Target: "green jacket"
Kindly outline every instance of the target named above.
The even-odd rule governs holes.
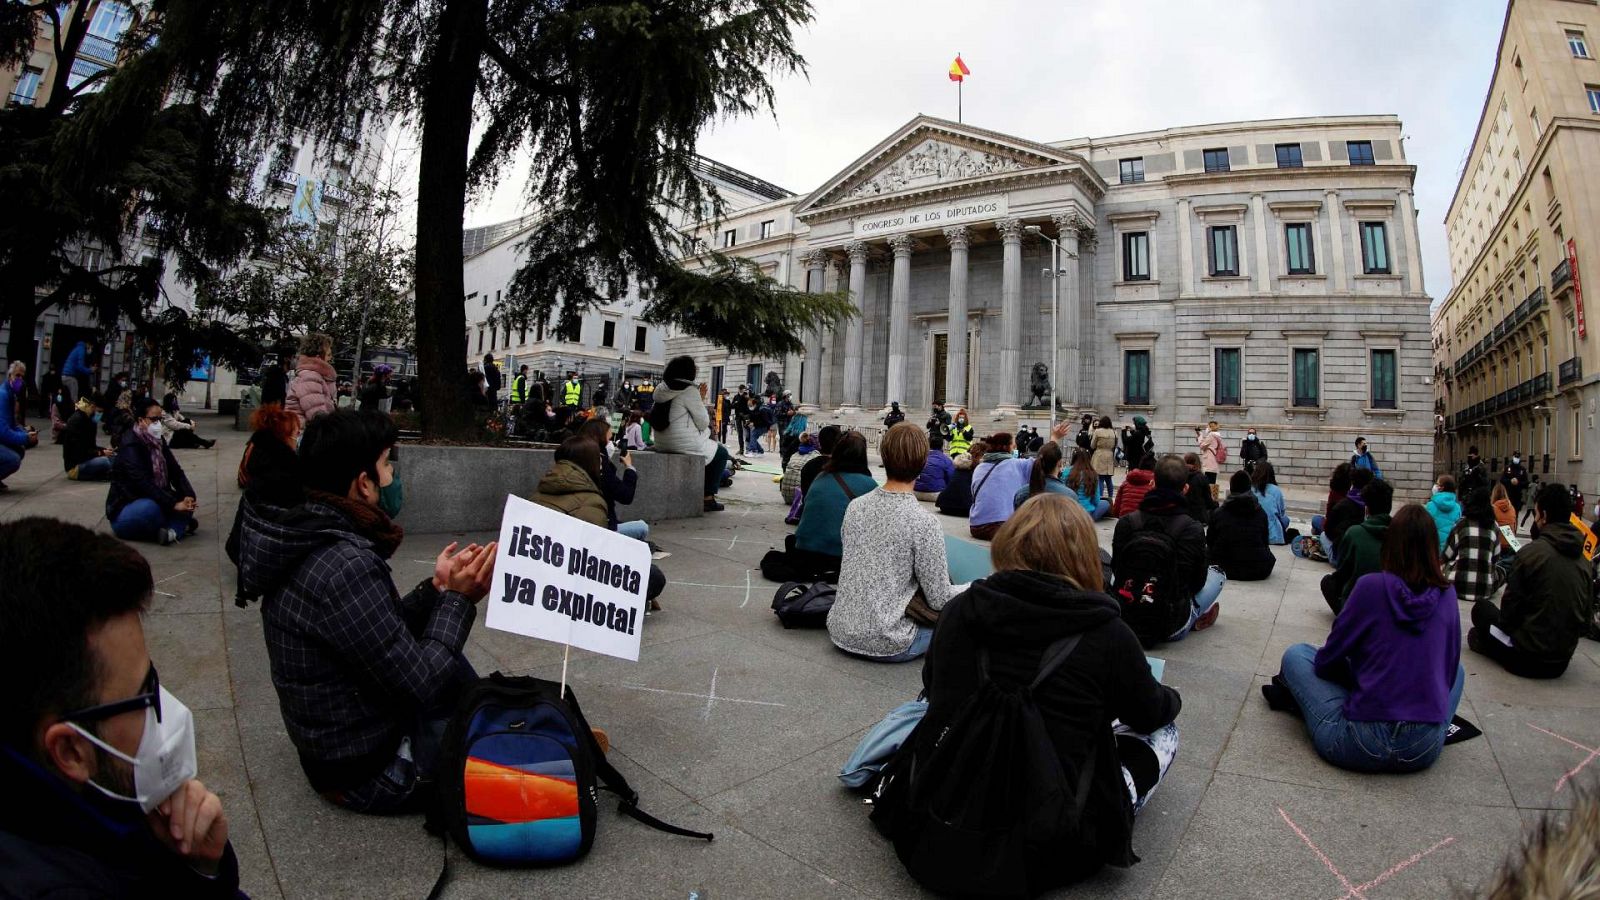
[[[1347,529],[1338,546],[1338,569],[1323,579],[1322,592],[1336,613],[1343,608],[1357,580],[1364,575],[1380,571],[1382,546],[1391,518],[1390,514],[1370,515],[1361,522]]]
[[[587,523],[607,528],[609,523],[604,497],[597,485],[587,472],[570,460],[560,460],[540,480],[533,501],[542,506],[564,513]]]
[[[1500,628],[1511,636],[1516,648],[1542,661],[1565,663],[1571,659],[1581,636],[1585,633],[1591,616],[1593,575],[1591,563],[1582,556],[1582,537],[1573,525],[1563,522],[1545,526],[1536,540],[1524,546],[1517,554],[1509,575],[1502,603]]]

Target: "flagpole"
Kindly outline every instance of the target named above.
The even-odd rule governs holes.
[[[958,80],[958,124],[962,123],[963,119],[962,118],[962,90],[964,83],[964,79],[962,80]]]

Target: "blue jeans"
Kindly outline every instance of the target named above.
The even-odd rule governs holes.
[[[749,453],[761,454],[765,452],[760,441],[765,432],[759,431],[756,427],[749,428],[747,443],[745,450]]]
[[[69,475],[73,480],[82,481],[106,481],[110,478],[113,466],[113,460],[108,457],[94,457],[78,465]]]
[[[1331,565],[1337,567],[1338,563],[1335,546],[1328,533],[1325,531],[1318,535],[1318,537],[1320,543]]]
[[[1090,513],[1091,521],[1099,521],[1105,517],[1109,512],[1111,506],[1110,502],[1104,499],[1101,499],[1097,501],[1095,510]]]
[[[851,654],[856,655],[860,658],[883,663],[897,663],[910,661],[924,656],[931,645],[934,629],[930,627],[918,625],[916,633],[911,644],[906,650],[890,656],[880,657]]]
[[[650,529],[648,523],[642,520],[620,521],[616,529],[617,533],[641,541],[647,540]]]
[[[140,499],[127,504],[110,523],[113,533],[120,539],[130,541],[157,542],[162,528],[171,528],[181,538],[188,534],[189,523],[193,520],[191,514],[164,510],[154,500]]]
[[[1312,532],[1315,535],[1321,535],[1323,532],[1323,528],[1325,521],[1325,516],[1321,515],[1314,515],[1310,521]]]
[[[1432,765],[1441,753],[1449,722],[1458,707],[1465,686],[1465,669],[1459,666],[1450,696],[1447,717],[1444,722],[1380,722],[1352,721],[1345,717],[1344,706],[1350,692],[1345,686],[1319,678],[1314,671],[1315,648],[1308,644],[1294,644],[1284,652],[1281,675],[1301,709],[1315,752],[1326,761],[1340,768],[1361,772],[1409,772],[1422,770]]]
[[[1101,493],[1102,497],[1109,499],[1114,498],[1113,480],[1113,476],[1108,474],[1103,474],[1098,476]]]
[[[8,447],[0,446],[0,482],[20,469],[22,458],[18,452]]]
[[[1218,567],[1212,566],[1208,568],[1206,581],[1198,593],[1192,598],[1190,615],[1188,623],[1176,633],[1169,637],[1167,641],[1177,641],[1182,639],[1193,630],[1195,622],[1209,610],[1217,601],[1227,580],[1225,575]]]

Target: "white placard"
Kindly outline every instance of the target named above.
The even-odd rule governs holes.
[[[978,220],[990,220],[1003,217],[1008,213],[1008,195],[1000,195],[956,200],[857,218],[854,224],[854,236],[864,239],[901,232],[942,227]]]
[[[485,620],[489,627],[635,661],[639,656],[646,593],[650,572],[650,552],[647,544],[546,508],[514,495],[508,495],[502,521],[493,584],[485,601],[490,604]]]

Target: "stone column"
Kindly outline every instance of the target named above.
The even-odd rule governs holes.
[[[1020,219],[1008,218],[996,222],[1003,239],[1002,302],[1002,328],[999,387],[997,409],[1013,413],[1018,410],[1022,401],[1020,380],[1022,329],[1021,274],[1021,242],[1024,226]]]
[[[1255,259],[1253,263],[1258,289],[1263,294],[1271,293],[1270,269],[1268,259],[1269,248],[1268,229],[1263,196],[1255,193],[1251,198],[1252,212],[1255,223]]]
[[[913,240],[909,234],[892,236],[888,242],[893,254],[893,267],[889,324],[889,340],[885,406],[891,401],[906,403],[906,379],[908,344],[910,325],[910,269]]]
[[[1081,405],[1080,370],[1082,339],[1079,272],[1080,229],[1090,225],[1079,213],[1075,212],[1052,216],[1062,250],[1060,265],[1063,272],[1058,274],[1057,349],[1052,355],[1060,361],[1059,367],[1052,359],[1050,376],[1055,386],[1058,401],[1069,407]]]
[[[844,376],[844,409],[858,412],[861,406],[862,378],[863,311],[868,244],[861,241],[852,241],[845,246],[850,262],[849,289],[856,316],[851,319],[846,332]]]
[[[1325,205],[1329,229],[1329,240],[1328,255],[1330,262],[1329,272],[1331,276],[1330,291],[1338,293],[1346,292],[1350,289],[1346,277],[1346,250],[1343,232],[1343,211],[1340,204],[1339,193],[1335,190],[1326,190],[1325,195]]]
[[[821,404],[822,364],[822,353],[828,330],[819,329],[806,336],[806,349],[800,393],[802,398],[800,410],[808,415],[817,412]],[[826,253],[814,250],[802,255],[801,260],[806,272],[806,292],[823,293],[827,261]]]
[[[943,398],[935,397],[929,399],[943,399],[949,407],[967,406],[967,388],[968,348],[967,344],[969,233],[966,226],[954,226],[944,230],[950,249],[950,260],[946,384]]]
[[[1413,192],[1409,190],[1400,190],[1399,195],[1398,212],[1399,226],[1406,250],[1407,258],[1407,290],[1412,293],[1421,293],[1423,289],[1423,269],[1419,246],[1416,217],[1413,202]]]

